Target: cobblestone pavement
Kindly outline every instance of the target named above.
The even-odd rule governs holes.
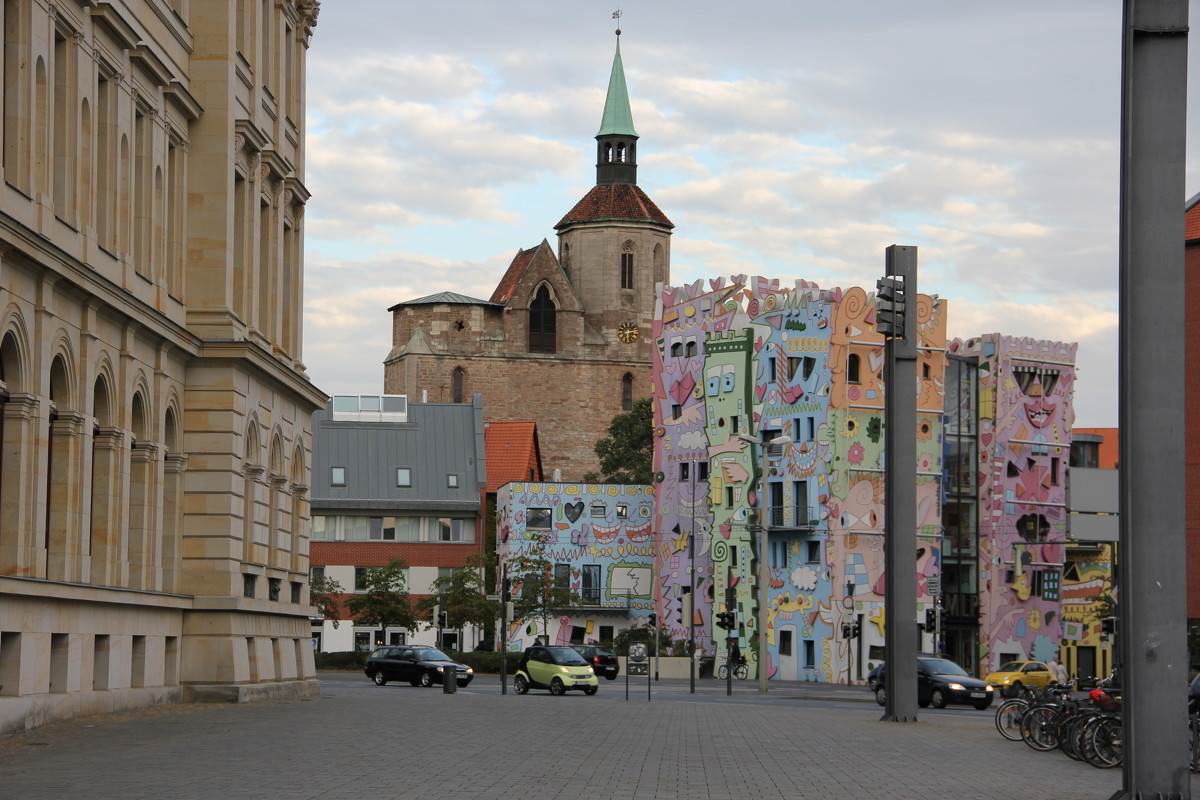
[[[1106,799],[1121,787],[1121,770],[1102,770],[1000,739],[987,712],[922,712],[916,724],[881,723],[879,706],[862,702],[866,689],[801,691],[797,686],[773,688],[768,703],[742,685],[731,699],[713,698],[715,682],[705,682],[702,698],[687,698],[687,681],[666,685],[657,701],[646,702],[644,686],[626,702],[623,681],[603,682],[598,696],[500,695],[491,676],[455,694],[403,685],[374,686],[360,675],[324,679],[321,698],[264,705],[185,705],[66,722],[0,740],[0,797],[11,800],[70,797],[156,800],[272,798],[338,800],[424,798],[554,800],[585,797],[642,800],[820,798],[890,800],[903,798]],[[833,702],[813,703],[799,699],[823,696]]]

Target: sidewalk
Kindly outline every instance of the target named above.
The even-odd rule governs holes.
[[[688,697],[688,681],[659,682],[659,702],[644,700],[645,683],[630,685],[630,701],[625,701],[624,679],[603,683],[598,696],[498,693],[494,675],[454,694],[393,684],[378,688],[359,675],[323,675],[322,697],[269,705],[189,705],[75,721],[0,740],[0,795],[7,800],[60,800],[64,797],[164,800],[280,798],[326,800],[466,798],[473,800],[571,800],[592,796],[625,800],[794,800],[798,798],[925,800],[932,797],[1039,800],[1104,800],[1121,788],[1121,770],[1102,770],[1000,739],[987,712],[924,714],[916,724],[885,723],[866,688],[774,683],[765,701],[753,682],[735,682],[734,697],[723,703],[724,684],[710,680],[698,682],[696,699]],[[855,702],[832,705],[797,702],[804,697]]]

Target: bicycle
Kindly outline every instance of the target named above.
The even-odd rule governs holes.
[[[745,680],[748,676],[748,663],[744,657],[735,663],[733,675],[740,680]],[[723,663],[718,667],[717,677],[721,680],[727,680],[729,675],[727,663]]]

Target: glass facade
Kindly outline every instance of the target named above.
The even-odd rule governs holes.
[[[948,359],[946,374],[944,416],[944,470],[942,595],[944,622],[943,652],[973,674],[977,673],[979,660],[978,542],[979,537],[976,495],[978,490],[978,365],[975,359],[951,355]]]
[[[408,516],[312,515],[312,541],[356,541],[473,543],[475,539],[474,519],[418,517]]]

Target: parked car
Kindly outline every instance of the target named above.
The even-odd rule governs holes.
[[[593,645],[572,645],[572,649],[579,653],[592,667],[596,675],[604,677],[609,680],[617,679],[619,672],[619,660],[615,652],[609,648]]]
[[[988,708],[994,699],[995,691],[987,682],[970,676],[962,667],[946,658],[929,656],[917,656],[917,702],[920,707],[942,708],[949,704],[971,705],[980,710]],[[875,696],[879,705],[886,705],[886,663],[877,667]]]
[[[532,688],[545,688],[555,695],[561,695],[570,690],[580,690],[592,696],[598,691],[598,680],[593,669],[583,657],[571,647],[535,645],[526,649],[514,677],[514,689],[519,694],[525,694]]]
[[[998,669],[986,675],[985,680],[1005,696],[1017,696],[1025,689],[1043,689],[1055,682],[1054,673],[1047,664],[1037,661],[1012,661],[1001,665]]]
[[[414,686],[424,686],[441,685],[447,672],[454,674],[459,687],[467,687],[473,678],[473,668],[456,662],[436,648],[416,646],[384,646],[375,649],[368,657],[364,671],[377,685],[383,686],[389,681],[407,681]]]

